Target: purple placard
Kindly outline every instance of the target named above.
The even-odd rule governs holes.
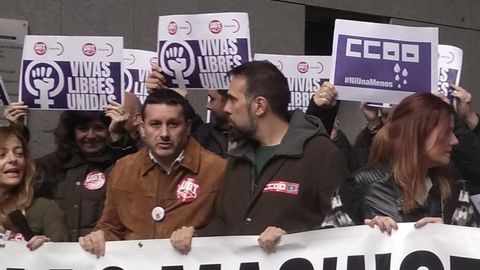
[[[288,106],[288,110],[300,109],[306,112],[312,96],[314,95],[315,91],[319,89],[324,82],[329,80],[331,56],[280,55],[274,54],[255,54],[254,59],[257,60],[267,60],[276,66],[283,74],[287,79],[290,91],[290,102]]]
[[[80,37],[58,36],[38,36],[32,35],[25,37],[25,44],[23,49],[19,91],[19,100],[24,102],[32,109],[57,110],[82,110],[97,111],[104,110],[107,104],[112,101],[123,103],[123,37]]]
[[[167,86],[175,88],[190,88],[213,89],[228,89],[229,81],[227,74],[233,67],[240,65],[249,61],[249,40],[246,38],[234,38],[230,39],[215,39],[197,40],[175,41],[159,41],[159,63],[163,68],[167,82]]]
[[[152,68],[158,64],[157,56],[157,52],[134,49],[124,49],[123,51],[124,59],[123,57],[124,75],[124,88],[125,92],[130,92],[134,94],[140,101],[142,105],[148,95],[148,93],[146,86],[146,82],[150,73]]]
[[[111,101],[121,101],[122,97],[121,62],[65,61],[47,61],[23,60],[23,65],[21,83],[22,99],[30,108],[47,109],[90,110],[104,110],[105,106]]]
[[[137,96],[142,104],[143,104],[145,100],[148,95],[148,92],[146,86],[146,81],[148,77],[150,71],[145,69],[125,69],[125,73],[124,80],[126,86],[124,91],[131,92]]]
[[[450,99],[451,102],[453,102],[453,97],[451,94],[453,91],[453,87],[452,89],[451,85],[456,85],[457,83],[458,73],[459,71],[455,69],[443,67],[439,67],[439,78],[438,87],[441,92]]]
[[[369,38],[347,35],[338,35],[338,42],[336,64],[336,68],[334,80],[334,84],[338,86],[360,87],[378,89],[385,89],[398,91],[419,92],[419,91],[430,92],[431,88],[431,80],[430,75],[432,71],[431,64],[431,43],[425,42],[416,42],[395,40],[391,39]]]

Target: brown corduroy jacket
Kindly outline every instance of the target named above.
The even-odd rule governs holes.
[[[114,240],[122,240],[168,238],[173,231],[184,226],[192,226],[200,228],[206,225],[212,216],[220,182],[222,180],[226,164],[226,160],[202,148],[195,139],[190,138],[184,150],[184,157],[179,166],[173,169],[170,176],[158,165],[149,158],[149,150],[145,148],[118,161],[113,168],[110,174],[104,211],[94,230],[103,230],[107,241]],[[157,221],[152,218],[152,210],[157,207],[165,209],[165,215],[162,220]]]

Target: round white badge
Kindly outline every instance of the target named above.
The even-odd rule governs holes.
[[[165,216],[165,212],[164,208],[160,207],[155,207],[152,211],[151,213],[153,220],[158,221],[159,221],[163,220]]]
[[[99,171],[93,171],[89,173],[88,173],[84,181],[83,182],[83,186],[88,190],[97,190],[103,187],[106,181],[106,178],[104,173]]]

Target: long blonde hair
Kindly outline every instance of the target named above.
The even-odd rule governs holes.
[[[382,164],[391,166],[393,172],[395,184],[400,187],[400,191],[404,201],[403,210],[408,213],[415,209],[417,205],[415,198],[417,194],[426,194],[427,190],[425,178],[428,176],[432,176],[438,181],[442,198],[447,198],[450,194],[450,186],[448,170],[448,166],[428,168],[425,147],[425,141],[435,128],[439,126],[444,126],[447,130],[454,112],[452,107],[439,98],[429,93],[418,93],[405,98],[393,111],[390,117],[390,122],[385,125],[375,136],[372,145],[369,160],[369,164]]]
[[[27,145],[26,141],[20,133],[15,129],[11,127],[0,127],[0,147],[12,136],[16,137],[20,140],[22,145],[25,163],[23,178],[19,185],[11,189],[0,198],[0,226],[6,229],[12,229],[12,226],[8,218],[8,213],[16,209],[23,210],[27,209],[31,205],[33,198],[33,179],[35,171],[35,167],[33,159]]]

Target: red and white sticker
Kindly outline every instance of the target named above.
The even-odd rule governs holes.
[[[9,240],[12,241],[16,241],[20,242],[22,241],[26,241],[26,240],[22,234],[20,233],[12,233]]]
[[[282,181],[269,181],[263,190],[263,193],[275,192],[276,193],[284,193],[294,195],[298,195],[299,191],[300,184],[292,182]]]
[[[181,201],[182,202],[191,202],[195,200],[198,196],[200,192],[200,187],[196,180],[192,178],[188,178],[184,179],[178,184],[176,194],[177,200]]]
[[[88,173],[83,183],[84,188],[85,188],[89,190],[97,190],[103,187],[106,181],[106,178],[104,173],[99,171],[93,171],[89,173]]]

